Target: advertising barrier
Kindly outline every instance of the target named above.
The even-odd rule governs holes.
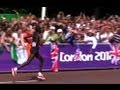
[[[119,66],[120,54],[120,50],[110,46],[109,44],[98,44],[96,48],[91,52],[89,52],[92,46],[90,43],[89,45],[83,44],[77,44],[73,45],[65,44],[61,44],[60,46],[59,44],[59,49],[58,66],[58,70],[72,70],[89,69],[99,69],[114,68],[118,68]],[[10,53],[3,49],[3,51],[1,55],[0,56],[0,72],[10,72],[11,68],[19,65],[15,63],[14,60],[11,59]],[[44,68],[43,66],[43,71],[50,71],[52,66],[52,61],[50,56],[51,50],[50,52],[51,48],[50,45],[44,45],[44,46],[40,48],[40,52],[45,59]],[[18,71],[26,71],[24,72],[31,71],[35,71],[39,70],[39,66],[38,66],[40,62],[35,58],[29,65],[25,67]],[[116,62],[117,59],[117,64]]]

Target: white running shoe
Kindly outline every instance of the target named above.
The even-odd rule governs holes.
[[[12,75],[14,78],[17,74],[17,67],[11,69]]]
[[[58,72],[58,69],[57,69],[53,72]]]
[[[41,80],[45,80],[46,79],[41,72],[39,72],[37,78]]]

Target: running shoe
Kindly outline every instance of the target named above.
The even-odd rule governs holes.
[[[41,72],[39,72],[37,78],[41,80],[45,80],[46,79]]]
[[[12,75],[14,78],[17,74],[17,68],[16,67],[11,69]]]

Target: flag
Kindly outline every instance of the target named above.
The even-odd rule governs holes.
[[[11,43],[11,50],[10,51],[12,60],[16,62],[17,64],[17,58],[18,60],[17,54],[16,47],[14,43]]]
[[[112,50],[114,50],[109,53],[114,56],[111,61],[111,63],[117,65],[119,60],[120,60],[120,51],[118,45],[114,46],[116,45],[113,45]]]
[[[22,46],[15,47],[17,46],[13,43],[11,43],[11,56],[12,60],[18,64],[22,64],[27,61],[28,58],[28,54],[26,48],[25,48]]]
[[[54,72],[58,72],[58,57],[59,49],[57,45],[58,44],[53,43],[55,44],[51,44],[51,60],[53,60],[52,63],[53,61],[52,68],[53,73]]]
[[[56,59],[53,63],[52,68],[53,73],[54,72],[58,72],[58,60]]]

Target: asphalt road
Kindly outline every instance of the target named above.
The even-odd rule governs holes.
[[[16,77],[14,79],[11,75],[11,73],[6,73],[2,74],[1,72],[0,77],[0,84],[120,84],[120,69],[114,69],[110,70],[92,70],[76,71],[60,71],[56,73],[54,72],[43,72],[43,73],[46,78],[46,80],[45,81],[41,81],[36,79],[37,73],[38,72],[30,73],[18,73]]]

